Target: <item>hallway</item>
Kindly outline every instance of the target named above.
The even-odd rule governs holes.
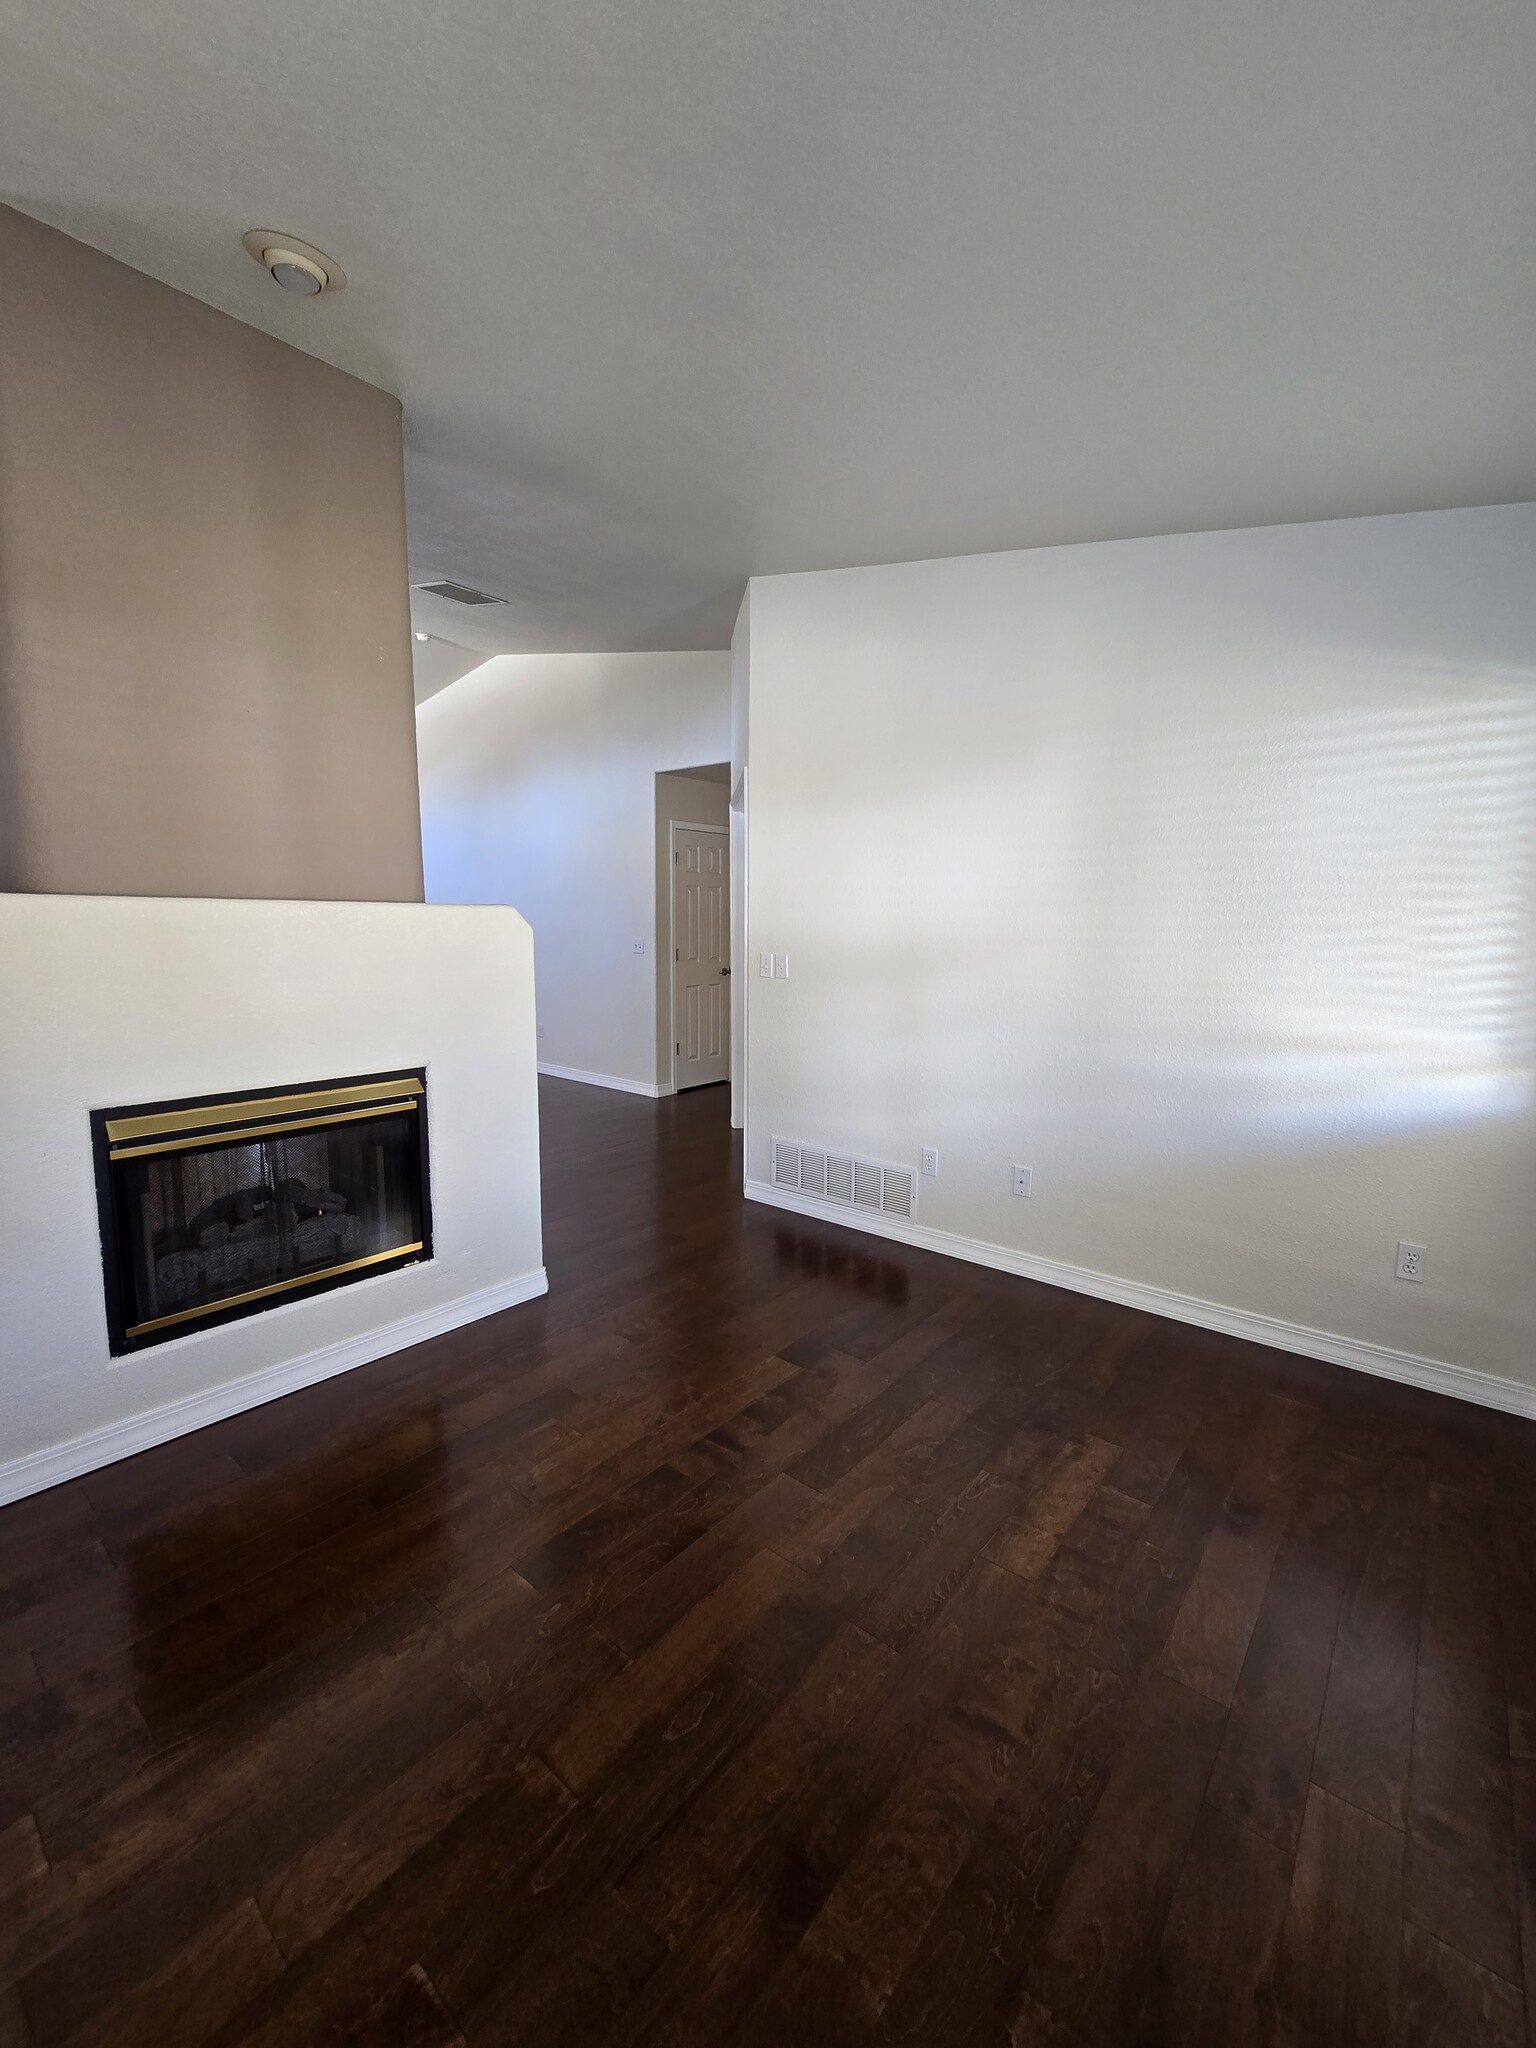
[[[1536,1976],[1536,1426],[745,1203],[721,1087],[658,1101],[542,1081],[547,1297],[0,1511],[0,2048],[349,2043],[353,2048],[676,2043],[676,2048],[1098,2044],[1524,2044]]]

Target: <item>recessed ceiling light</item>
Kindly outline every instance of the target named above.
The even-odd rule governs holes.
[[[280,287],[297,296],[309,297],[344,288],[346,279],[341,267],[322,252],[301,240],[274,230],[250,230],[241,238],[246,251],[265,268]]]
[[[430,635],[426,632],[422,631],[417,631],[414,636],[415,640],[420,643],[426,642],[430,639]]]

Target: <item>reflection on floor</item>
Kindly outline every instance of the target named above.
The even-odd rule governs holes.
[[[549,1297],[0,1512],[0,2044],[231,2044],[920,2044],[1523,2043],[1536,1910],[1536,1427],[744,1204],[722,1089],[656,1102],[544,1082]]]

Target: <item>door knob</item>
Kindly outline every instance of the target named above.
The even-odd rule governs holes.
[[[726,967],[722,967],[720,971],[722,978],[728,977],[732,971],[727,965]]]

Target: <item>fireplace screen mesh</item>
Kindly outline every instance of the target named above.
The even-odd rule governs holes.
[[[95,1130],[109,1321],[114,1352],[134,1349],[430,1255],[424,1077],[420,1071],[208,1100],[97,1112]]]

